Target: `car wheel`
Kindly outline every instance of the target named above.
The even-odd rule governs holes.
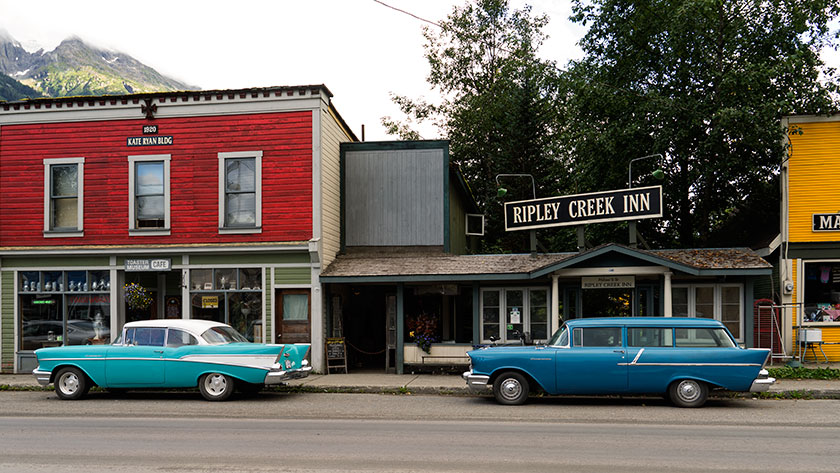
[[[510,405],[520,405],[525,402],[529,394],[529,386],[528,382],[524,376],[516,372],[505,372],[496,378],[493,384],[493,392],[497,401],[501,404]]]
[[[219,373],[210,373],[202,376],[199,383],[199,387],[202,395],[207,401],[222,401],[226,400],[233,394],[235,381],[229,376]]]
[[[61,400],[76,400],[82,398],[88,391],[90,386],[86,376],[82,371],[74,367],[68,367],[60,370],[57,375],[54,384],[56,393]]]
[[[669,388],[669,397],[674,404],[680,407],[700,407],[706,402],[708,395],[708,388],[706,384],[702,382],[690,379],[684,379],[673,382]]]

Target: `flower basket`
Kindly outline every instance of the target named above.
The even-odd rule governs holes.
[[[437,318],[428,314],[422,313],[417,316],[407,320],[407,325],[409,329],[409,334],[415,344],[426,353],[430,353],[431,344],[437,341],[436,336],[438,322]]]
[[[149,308],[152,302],[152,298],[149,292],[143,286],[138,283],[130,283],[125,285],[125,299],[129,309],[139,309],[143,310]]]

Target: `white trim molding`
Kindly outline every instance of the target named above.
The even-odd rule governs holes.
[[[218,222],[220,234],[242,234],[261,233],[262,213],[262,163],[263,151],[242,151],[240,152],[222,152],[218,153],[219,166],[218,185],[219,196],[218,205]],[[225,225],[225,160],[230,159],[241,159],[243,158],[254,158],[255,162],[255,225],[252,227],[229,227]]]
[[[128,184],[128,198],[129,202],[128,213],[128,228],[130,236],[166,236],[170,235],[171,223],[171,215],[170,210],[171,198],[170,175],[170,168],[171,154],[162,154],[160,155],[142,155],[128,156],[129,175]],[[135,227],[136,181],[136,162],[163,162],[164,208],[164,228],[157,228],[144,229]]]
[[[84,168],[85,157],[69,157],[67,158],[48,158],[43,160],[44,168],[44,238],[57,237],[80,237],[84,236]],[[52,229],[51,220],[51,169],[53,165],[67,165],[74,164],[77,166],[77,216],[76,227],[71,229],[62,229],[56,230]]]

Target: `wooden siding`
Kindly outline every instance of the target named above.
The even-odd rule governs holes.
[[[142,126],[150,122],[142,120],[19,125],[5,125],[0,132],[0,246],[107,245],[131,245],[287,241],[306,241],[312,237],[312,111],[161,119],[154,120],[161,136],[173,136],[173,146],[127,147],[126,137],[141,136]],[[218,152],[262,151],[262,232],[257,234],[218,234]],[[128,155],[171,154],[171,236],[128,236]],[[76,238],[44,238],[44,158],[84,157],[84,236]]]
[[[263,343],[272,343],[272,339],[273,301],[272,297],[273,287],[271,284],[271,268],[265,267],[267,268],[263,268],[264,273],[264,287],[267,289],[264,291],[265,299],[265,312],[264,310],[265,325],[263,335],[264,338]]]
[[[321,207],[322,211],[321,234],[322,249],[321,260],[321,267],[324,268],[332,262],[340,249],[340,142],[353,141],[342,129],[336,118],[329,109],[323,108],[321,114]]]
[[[306,252],[291,252],[293,253],[253,254],[246,253],[231,255],[220,255],[208,254],[194,255],[190,256],[190,265],[253,265],[276,264],[310,264],[310,255]]]
[[[345,202],[345,245],[350,246],[442,246],[444,242],[444,174],[442,149],[417,149],[412,150],[362,151],[346,151],[345,156],[345,182],[344,186]]]
[[[40,268],[67,268],[78,267],[84,269],[94,267],[106,267],[110,266],[110,257],[93,257],[89,256],[77,257],[71,257],[51,256],[49,257],[3,257],[2,261],[4,269],[8,269],[13,268],[17,269]],[[120,265],[124,263],[119,262]]]
[[[788,162],[789,170],[788,200],[789,206],[789,230],[790,242],[815,242],[840,241],[840,232],[812,232],[812,213],[837,213],[840,209],[840,193],[837,189],[837,178],[840,173],[840,121],[833,122],[799,123],[795,125],[803,134],[794,134],[789,137],[791,146],[791,156]]]
[[[467,244],[466,227],[466,211],[454,180],[450,179],[449,190],[449,203],[450,207],[449,216],[450,252],[453,254],[462,254],[466,253]]]
[[[15,318],[14,309],[14,271],[2,271],[0,274],[0,372],[7,373],[11,373],[14,368],[14,322]]]
[[[305,267],[276,267],[274,285],[309,285],[311,282],[311,268],[307,266]]]

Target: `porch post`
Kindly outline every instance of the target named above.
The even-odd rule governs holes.
[[[397,318],[396,323],[396,357],[395,361],[396,367],[396,374],[404,374],[404,283],[397,283],[396,300],[396,314]]]
[[[473,305],[472,344],[477,345],[481,343],[481,330],[480,295],[480,286],[478,282],[473,282]]]
[[[671,282],[672,272],[664,272],[664,292],[663,296],[664,306],[664,317],[672,317],[672,286]]]
[[[559,301],[559,275],[553,273],[551,276],[552,281],[551,294],[551,328],[549,331],[548,336],[550,337],[554,331],[556,331],[560,326]]]

